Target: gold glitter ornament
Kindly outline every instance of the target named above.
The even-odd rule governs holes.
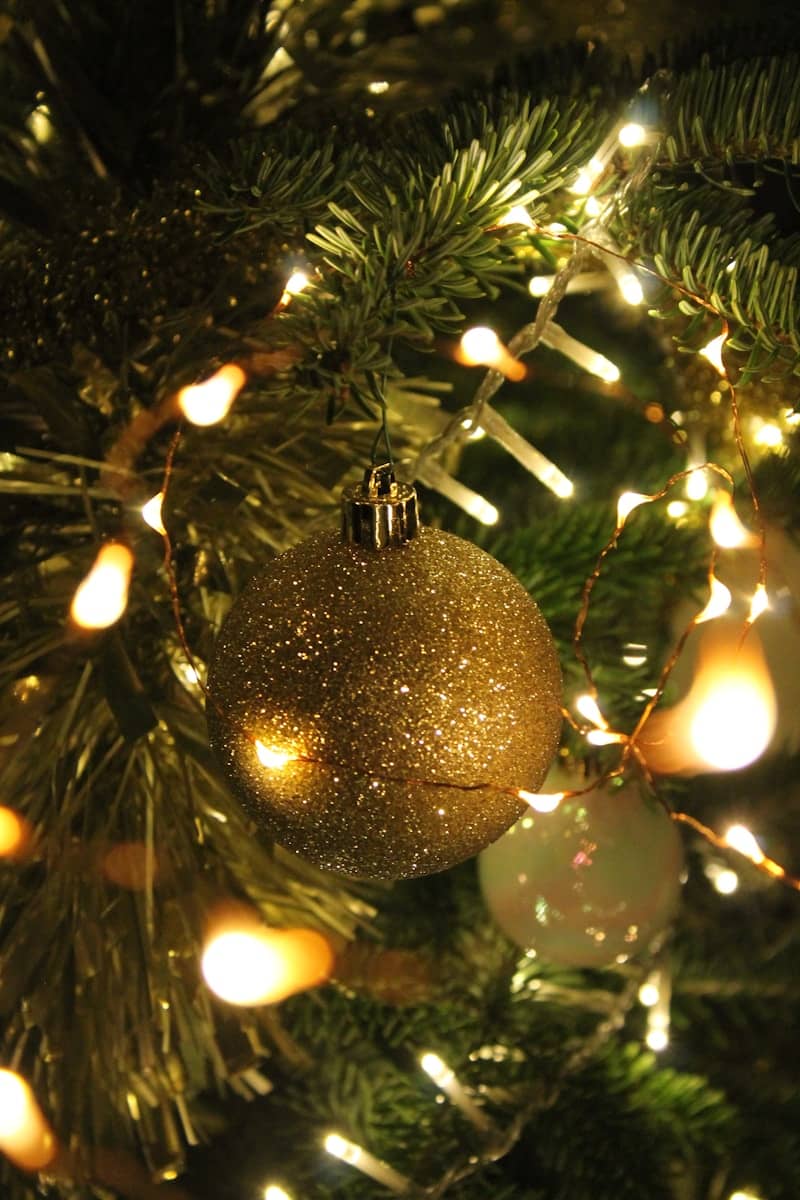
[[[363,877],[400,878],[441,871],[477,853],[510,826],[524,809],[514,790],[538,790],[557,747],[561,723],[561,678],[553,639],[537,607],[511,573],[475,545],[442,531],[418,527],[414,489],[395,482],[389,468],[375,468],[345,498],[343,533],[321,532],[280,556],[250,582],[223,624],[209,676],[207,714],[211,743],[244,807],[278,842],[324,868]]]

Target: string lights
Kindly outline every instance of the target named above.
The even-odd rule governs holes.
[[[0,1150],[17,1166],[26,1171],[39,1171],[51,1164],[56,1156],[58,1148],[55,1137],[28,1083],[14,1071],[0,1068]]]
[[[434,460],[428,459],[417,474],[421,482],[438,492],[483,524],[491,526],[497,523],[500,517],[498,509],[483,497],[450,475]]]
[[[33,835],[33,830],[28,821],[20,814],[12,809],[5,806],[0,806],[0,858],[6,858],[11,859],[24,857]]]
[[[166,534],[166,529],[163,523],[162,516],[162,509],[164,497],[163,492],[160,491],[144,504],[141,507],[140,511],[142,517],[146,524],[156,532],[162,535]]]
[[[514,357],[491,328],[482,326],[477,326],[466,330],[462,336],[456,352],[456,359],[467,366],[485,365],[498,371],[510,380],[518,382],[524,379],[527,373],[524,364]]]
[[[419,1060],[421,1068],[437,1085],[454,1106],[458,1108],[482,1136],[492,1135],[495,1131],[493,1124],[486,1115],[474,1102],[457,1079],[455,1073],[437,1054],[429,1052],[422,1055]]]
[[[306,272],[300,269],[297,269],[292,272],[287,280],[279,302],[280,307],[284,307],[291,301],[292,297],[298,295],[308,287],[311,281]]]
[[[585,345],[567,333],[562,327],[551,321],[541,335],[541,343],[562,354],[584,370],[610,384],[620,380],[620,369],[605,356]]]
[[[183,414],[189,422],[198,426],[209,426],[217,423],[225,418],[246,381],[246,373],[236,364],[230,363],[224,365],[205,381],[181,388],[178,394],[178,404]]]
[[[310,929],[275,929],[264,926],[256,913],[239,905],[233,905],[212,914],[202,956],[202,972],[208,986],[217,996],[231,1004],[247,1006],[277,1003],[298,992],[318,986],[328,980],[333,969],[334,957],[330,943],[322,934]]]
[[[336,1133],[331,1133],[324,1139],[324,1148],[330,1155],[339,1159],[379,1183],[393,1193],[400,1195],[408,1193],[411,1189],[411,1181],[393,1168],[375,1157],[358,1144],[348,1140]]]
[[[119,542],[107,542],[99,551],[92,567],[76,591],[71,604],[70,615],[76,625],[86,630],[98,630],[107,628],[116,623],[123,615],[127,606],[130,579],[134,563],[133,554],[127,546]]]

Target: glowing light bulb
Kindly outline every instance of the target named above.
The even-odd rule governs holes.
[[[766,589],[763,583],[759,583],[756,588],[752,598],[748,618],[748,624],[752,624],[765,611],[769,608],[769,601]]]
[[[547,294],[552,286],[555,276],[538,275],[531,278],[528,285],[528,289],[531,295],[535,298],[540,298]]]
[[[369,1177],[373,1178],[389,1190],[397,1194],[404,1194],[409,1191],[411,1185],[409,1179],[376,1158],[362,1147],[337,1134],[333,1133],[326,1136],[323,1143],[326,1152],[344,1162]]]
[[[185,683],[191,686],[195,686],[199,683],[200,677],[194,666],[187,662],[181,662],[178,666],[178,670]]]
[[[713,875],[712,882],[714,887],[717,892],[723,895],[731,895],[738,889],[739,883],[739,876],[734,870],[727,868],[721,868]]]
[[[263,1194],[263,1200],[292,1200],[291,1196],[282,1187],[272,1184],[266,1187]]]
[[[765,857],[754,836],[746,826],[739,824],[735,824],[726,831],[723,839],[726,844],[756,864],[764,862]]]
[[[246,381],[245,372],[235,364],[231,363],[223,366],[213,375],[201,383],[181,388],[178,394],[178,403],[187,420],[198,426],[208,426],[219,422],[227,415]]]
[[[127,606],[129,586],[134,560],[131,551],[123,543],[110,542],[102,546],[91,569],[76,591],[71,604],[70,614],[75,624],[85,629],[107,629],[122,617]]]
[[[620,293],[625,301],[632,306],[637,306],[643,303],[644,299],[644,293],[641,284],[633,272],[625,270],[624,274],[620,274],[618,278],[618,285]]]
[[[604,168],[603,162],[594,156],[587,165],[579,171],[573,183],[569,189],[574,195],[586,195],[592,188]]]
[[[0,806],[0,858],[13,858],[19,856],[23,852],[27,845],[32,833],[29,823],[19,814],[13,810],[4,806]]]
[[[591,358],[591,364],[588,368],[589,371],[608,383],[618,382],[621,376],[619,368],[612,362],[604,356],[598,353],[594,353]]]
[[[533,220],[525,207],[521,205],[516,205],[511,208],[497,222],[497,226],[505,226],[520,225],[529,228],[535,228]]]
[[[276,770],[280,770],[288,763],[295,760],[291,754],[266,745],[256,738],[255,743],[256,754],[261,764],[269,769]]]
[[[299,294],[308,287],[311,281],[308,275],[304,271],[297,269],[289,277],[285,285],[280,301],[282,307],[288,304],[292,297]]]
[[[669,1035],[666,1029],[657,1027],[647,1030],[645,1041],[648,1047],[655,1052],[661,1052],[667,1048],[669,1044]]]
[[[648,980],[641,985],[638,992],[638,998],[640,1003],[645,1007],[652,1007],[658,1003],[660,993],[658,987],[652,982]]]
[[[322,984],[329,978],[333,965],[333,954],[328,940],[314,930],[294,929],[271,929],[261,924],[256,914],[245,911],[234,911],[233,915],[222,917],[205,943],[202,958],[202,972],[207,985],[217,996],[231,1004],[249,1006],[280,1002],[295,993]]]
[[[693,471],[686,479],[685,486],[685,491],[688,498],[694,501],[700,501],[705,497],[708,491],[708,481],[706,471],[697,469]]]
[[[713,575],[710,579],[710,594],[707,604],[695,619],[695,624],[700,624],[720,616],[728,610],[731,604],[732,598],[730,590]]]
[[[666,512],[671,519],[678,520],[688,513],[688,506],[685,501],[677,500],[673,500],[668,503],[666,507]]]
[[[699,352],[723,377],[727,373],[722,358],[722,350],[725,344],[727,335],[722,333],[704,346]]]
[[[749,1191],[742,1191],[738,1190],[730,1195],[729,1200],[760,1200],[760,1197],[754,1193]]]
[[[593,195],[589,195],[586,200],[584,206],[584,211],[587,216],[594,218],[601,214],[603,206],[599,199]]]
[[[163,492],[159,492],[143,505],[140,510],[142,517],[148,526],[162,535],[166,533],[162,518],[162,508],[164,496]]]
[[[533,793],[520,788],[517,793],[518,797],[536,811],[543,814],[552,812],[556,809],[564,798],[565,792],[547,793]]]
[[[691,744],[702,760],[709,766],[718,770],[736,770],[752,763],[763,754],[770,742],[775,724],[774,695],[766,695],[756,683],[745,676],[732,673],[722,675],[699,706],[690,723],[689,733]]]
[[[596,726],[600,728],[608,728],[608,725],[600,710],[596,700],[590,693],[580,694],[575,700],[574,705],[579,714]]]
[[[390,85],[388,81],[380,80],[382,81],[376,81],[370,82],[367,86],[368,92],[375,95],[382,94],[388,91]]]
[[[465,510],[472,516],[483,524],[489,526],[496,524],[499,520],[500,514],[498,509],[492,504],[484,498],[476,494],[467,499],[465,505]]]
[[[759,445],[766,447],[775,448],[783,444],[783,434],[779,426],[773,423],[763,423],[754,435],[754,441]]]
[[[728,492],[720,491],[715,498],[709,520],[709,527],[712,538],[718,546],[727,549],[743,548],[754,545],[757,540],[744,526],[735,511],[732,498]]]
[[[592,729],[586,733],[585,737],[587,742],[598,747],[621,743],[624,739],[624,735],[607,729]]]
[[[0,1149],[18,1166],[27,1171],[40,1170],[53,1161],[57,1151],[56,1140],[46,1120],[30,1087],[22,1077],[10,1070],[0,1068]]]
[[[617,134],[620,145],[626,148],[632,148],[644,144],[647,138],[647,130],[640,124],[633,121],[622,126]]]
[[[617,504],[617,523],[620,527],[623,525],[632,511],[639,506],[650,501],[650,496],[638,492],[626,491],[620,495]]]
[[[512,356],[493,330],[489,327],[479,326],[467,329],[460,339],[458,358],[461,362],[469,366],[482,365],[491,366],[513,381],[519,381],[525,378],[526,369],[520,361]]]

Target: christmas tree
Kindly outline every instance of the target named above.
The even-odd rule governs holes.
[[[3,549],[0,858],[0,1144],[4,1195],[172,1200],[416,1196],[511,1200],[783,1200],[796,1195],[800,1155],[796,1054],[798,594],[800,46],[789,7],[561,6],[181,0],[175,5],[7,0],[0,12],[0,224]]]

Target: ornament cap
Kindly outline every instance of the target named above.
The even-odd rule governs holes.
[[[344,542],[375,550],[401,547],[414,538],[420,530],[416,490],[411,484],[397,481],[393,467],[387,463],[368,468],[361,483],[345,488],[342,500],[342,538]]]

